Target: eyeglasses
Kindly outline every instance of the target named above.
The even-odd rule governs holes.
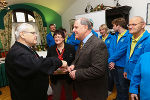
[[[142,22],[135,24],[128,24],[127,27],[139,25],[138,24],[144,23]]]
[[[30,32],[24,31],[24,32],[33,34],[34,35],[37,33],[35,32]]]

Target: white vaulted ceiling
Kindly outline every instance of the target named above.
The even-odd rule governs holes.
[[[32,3],[41,5],[49,8],[55,11],[61,15],[62,13],[63,15],[63,12],[73,4],[76,0],[6,0],[8,3],[8,5],[12,5],[20,3]]]

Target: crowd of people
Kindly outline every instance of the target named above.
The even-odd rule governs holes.
[[[106,100],[108,96],[112,91],[115,84],[117,92],[116,100],[129,100],[129,93],[131,93],[131,100],[149,100],[150,98],[148,94],[150,89],[149,82],[150,71],[148,65],[149,67],[150,51],[150,35],[146,29],[145,31],[145,22],[142,17],[136,16],[127,21],[123,18],[117,18],[112,21],[113,29],[115,33],[113,34],[110,32],[106,24],[102,24],[99,28],[100,36],[99,38],[98,35],[93,29],[93,23],[91,19],[83,18],[76,19],[74,23],[73,33],[69,36],[64,28],[57,29],[55,24],[49,24],[50,31],[46,36],[48,48],[46,58],[40,57],[32,48],[37,42],[37,35],[33,26],[27,23],[23,23],[16,27],[15,33],[16,41],[7,54],[5,62],[7,75],[8,77],[12,100],[48,100],[47,91],[49,84],[50,80],[53,92],[53,100],[60,100],[62,86],[64,86],[66,96],[66,100],[73,100],[72,92],[74,88],[77,93],[78,97],[82,100]]]

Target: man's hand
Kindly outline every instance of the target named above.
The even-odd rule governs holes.
[[[115,69],[115,63],[114,62],[110,62],[109,64],[109,68],[110,70]]]
[[[75,72],[76,74],[76,70],[72,70],[74,71],[69,72],[70,77],[74,80],[76,79]]]
[[[124,72],[123,74],[125,79],[127,79],[127,72]]]
[[[67,68],[69,73],[70,72],[73,70],[74,70],[75,66],[73,65],[72,65]]]
[[[131,100],[138,100],[138,98],[137,94],[131,94]]]

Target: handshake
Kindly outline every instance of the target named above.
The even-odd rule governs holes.
[[[65,74],[69,72],[69,73],[74,69],[74,65],[68,66],[67,62],[63,60],[62,61],[62,66],[55,71],[54,74]]]
[[[68,70],[68,65],[66,61],[62,60],[62,66],[55,71],[54,70],[54,74],[66,74],[68,72],[67,68]]]
[[[62,66],[55,71],[54,74],[67,74],[65,73],[69,72],[69,76],[74,80],[77,78],[75,76],[76,70],[74,70],[75,66],[74,65],[68,66],[67,62],[63,60],[62,61]]]

